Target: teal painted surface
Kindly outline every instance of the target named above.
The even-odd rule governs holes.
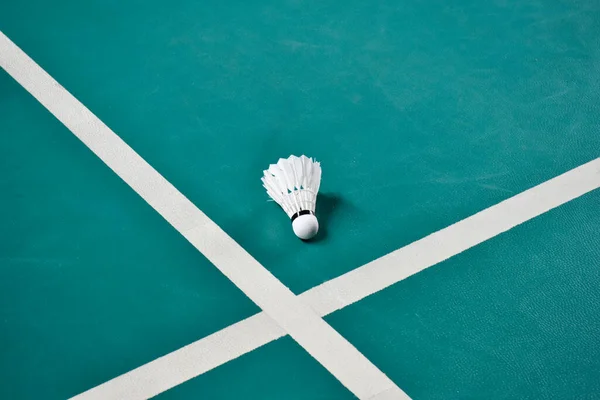
[[[587,195],[438,265],[431,268],[326,318],[332,325],[415,399],[600,399],[600,350],[598,333],[600,329],[600,230],[600,216],[597,211],[600,204],[600,190]]]
[[[156,213],[4,72],[0,71],[0,357],[0,399],[64,399],[190,343],[256,312],[257,308]]]
[[[462,1],[449,5],[441,0],[392,2],[244,1],[59,1],[0,2],[0,28],[297,294],[600,155],[600,5],[593,1]],[[2,213],[0,283],[0,346],[1,398],[31,398],[44,389],[49,397],[64,398],[208,334],[254,312],[256,308],[127,187],[8,78],[0,76],[0,209]],[[540,392],[568,395],[576,384],[589,395],[594,388],[585,375],[599,367],[584,357],[584,352],[597,356],[588,339],[598,297],[586,286],[568,286],[577,306],[551,282],[545,264],[569,276],[570,263],[591,283],[598,254],[585,252],[599,247],[590,218],[580,221],[587,231],[577,231],[570,219],[585,218],[594,204],[590,197],[573,208],[565,208],[472,251],[336,315],[329,319],[415,398],[464,397],[455,390],[466,390],[478,399],[504,387],[535,398],[527,379],[540,384]],[[318,241],[308,244],[297,241],[283,212],[267,200],[260,183],[261,170],[278,157],[304,153],[322,160],[324,177],[318,210],[323,232]],[[206,375],[217,377],[212,385],[203,376],[164,396],[183,396],[204,391],[236,393],[230,382],[251,383],[243,376],[262,377],[248,365],[260,365],[283,386],[314,395],[306,380],[316,373],[319,391],[340,390],[292,349],[288,360],[307,366],[288,379],[285,368],[266,369],[271,360],[285,366],[285,353],[261,350]],[[505,274],[478,276],[482,263],[499,264]],[[556,328],[570,318],[583,329],[570,331]],[[556,323],[536,328],[533,323],[555,313]],[[501,337],[504,331],[486,327],[485,322],[512,329],[515,336]],[[562,247],[564,254],[544,245],[544,240]],[[381,328],[376,332],[364,327],[373,321]],[[497,353],[484,346],[503,344]],[[525,311],[514,305],[523,297]],[[505,380],[489,378],[494,371]]]
[[[463,1],[450,5],[444,1],[260,1],[85,1],[65,0],[57,4],[36,0],[26,2],[6,1],[0,6],[0,27],[204,211],[297,294],[600,155],[600,87],[597,74],[600,63],[600,3],[593,1]],[[322,161],[325,175],[318,207],[324,231],[319,242],[308,245],[297,241],[282,211],[267,200],[259,181],[263,167],[292,153],[305,153]]]
[[[347,400],[356,398],[348,391],[330,374],[295,342],[289,337],[284,337],[196,378],[189,381],[156,397],[159,400],[194,399],[245,399],[278,400],[282,399],[297,400],[305,399],[318,400]]]

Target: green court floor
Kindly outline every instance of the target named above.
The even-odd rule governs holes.
[[[5,1],[0,4],[0,29],[297,295],[600,156],[600,2],[588,0],[428,1],[203,1]],[[237,288],[2,69],[0,74],[0,399],[69,398],[261,311]],[[325,318],[331,325],[414,399],[600,399],[600,214],[600,192],[592,192]],[[353,395],[290,337],[284,337],[161,394],[158,398],[346,399]],[[292,154],[308,154],[322,162],[324,174],[317,209],[323,230],[315,242],[303,244],[294,237],[285,214],[267,199],[259,179],[267,164]]]

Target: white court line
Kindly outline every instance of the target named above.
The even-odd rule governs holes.
[[[425,269],[452,257],[546,212],[600,187],[600,157],[525,191],[432,234],[411,244],[311,289],[299,296],[303,301],[311,306],[318,314],[323,316],[347,306]]]
[[[409,397],[352,345],[277,279],[144,160],[138,154],[0,31],[0,65],[136,192],[164,218],[287,333],[355,395],[361,399],[371,399],[381,395],[397,399],[408,399]],[[133,393],[124,393],[124,398],[133,399]]]
[[[299,297],[322,317],[345,307],[423,270],[462,252],[531,219],[600,187],[600,157],[519,194],[365,265],[302,293]],[[100,385],[74,398],[78,400],[108,398],[115,394],[119,395],[135,393],[137,398],[154,396],[285,335],[284,331],[264,313],[259,313]]]
[[[600,159],[596,159],[515,196],[352,271],[322,284],[298,296],[322,317],[342,308],[474,246],[550,210],[600,187]],[[285,335],[285,331],[265,313],[259,313],[140,367],[79,395],[77,399],[106,398],[144,398],[151,397]]]

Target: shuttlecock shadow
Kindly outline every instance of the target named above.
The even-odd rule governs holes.
[[[344,202],[341,196],[334,193],[320,193],[317,199],[316,216],[319,222],[319,233],[310,241],[315,242],[320,242],[326,240],[329,234],[329,228],[331,223],[336,217],[339,212],[340,212]]]

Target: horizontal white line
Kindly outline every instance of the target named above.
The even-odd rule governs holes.
[[[221,330],[202,339],[166,355],[72,398],[77,400],[88,399],[134,399],[150,398],[206,372],[268,343],[286,335],[285,331],[263,312],[262,312]]]
[[[409,398],[394,383],[353,346],[278,280],[153,168],[109,128],[2,33],[0,31],[0,65],[151,206],[269,316],[346,387],[359,398],[368,399],[383,393],[392,393],[395,398]],[[112,392],[91,391],[81,396],[87,398],[116,398]],[[123,396],[128,399],[138,398],[134,387]],[[165,373],[180,375],[175,368]]]
[[[516,226],[600,187],[600,159],[596,159],[515,196],[354,270],[304,292],[298,296],[322,317],[347,306],[506,231]],[[147,386],[150,393],[158,394],[240,356],[285,335],[284,331],[263,312],[253,316],[111,380],[93,389],[103,393],[123,393],[137,386],[141,392]],[[169,371],[175,368],[181,372],[175,381]]]
[[[349,305],[423,270],[458,254],[544,213],[600,187],[600,157],[497,204],[358,268],[304,292],[299,297],[313,308],[319,315],[324,316]]]

